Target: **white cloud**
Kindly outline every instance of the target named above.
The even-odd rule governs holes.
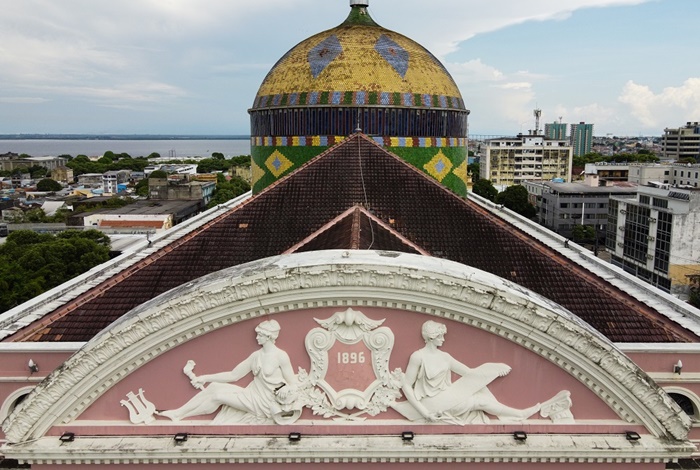
[[[658,128],[688,121],[695,121],[700,119],[700,78],[689,78],[681,86],[664,88],[660,93],[654,93],[649,86],[638,84],[631,80],[626,83],[618,100],[630,109],[632,117],[645,127],[658,127]]]
[[[439,21],[426,21],[422,15],[407,15],[401,18],[401,31],[410,32],[412,38],[424,45],[440,58],[444,57],[458,48],[459,44],[476,35],[495,31],[519,24],[532,21],[561,21],[567,19],[577,10],[587,8],[599,8],[615,6],[636,5],[648,2],[651,0],[531,0],[491,0],[487,2],[480,0],[442,0],[436,10],[449,11],[450,15],[441,15]],[[426,3],[421,0],[402,0],[401,11],[423,11]],[[385,9],[395,8],[394,4],[384,6],[375,4],[380,2],[373,2],[370,8]],[[384,27],[390,25],[382,23]]]
[[[39,104],[44,103],[49,101],[48,99],[36,97],[19,97],[21,96],[13,97],[0,97],[0,103],[17,104]]]

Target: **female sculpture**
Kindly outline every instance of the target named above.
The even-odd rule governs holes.
[[[447,330],[445,325],[434,321],[426,321],[422,328],[422,335],[426,343],[425,347],[412,354],[405,374],[402,389],[408,402],[397,403],[396,409],[409,419],[456,424],[477,423],[488,423],[488,418],[485,413],[497,416],[500,420],[521,421],[540,411],[540,403],[525,409],[516,409],[500,403],[486,386],[498,377],[507,375],[511,369],[508,365],[500,363],[487,363],[473,369],[468,367],[447,353],[440,350]],[[462,376],[452,384],[452,372]]]
[[[232,370],[215,374],[196,376],[191,372],[191,368],[185,370],[195,388],[202,390],[178,409],[157,412],[157,414],[178,421],[188,417],[213,413],[222,406],[222,410],[214,420],[212,424],[255,423],[265,423],[273,421],[281,424],[295,421],[300,416],[300,408],[294,405],[294,390],[296,386],[296,380],[290,360],[286,352],[278,348],[274,343],[279,334],[280,326],[276,320],[270,320],[260,323],[255,329],[257,334],[256,339],[261,348],[254,352]],[[249,373],[253,373],[253,381],[244,388],[230,383],[238,381]]]

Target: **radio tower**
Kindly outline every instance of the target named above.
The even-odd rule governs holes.
[[[533,113],[534,116],[536,120],[535,124],[535,128],[534,135],[539,135],[540,133],[540,121],[542,112],[541,109],[535,109]]]

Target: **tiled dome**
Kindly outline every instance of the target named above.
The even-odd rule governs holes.
[[[324,105],[361,105],[366,104],[427,107],[431,108],[464,109],[464,104],[457,86],[443,65],[426,49],[411,39],[377,25],[369,16],[364,8],[354,6],[348,19],[339,26],[306,39],[293,48],[278,61],[265,78],[257,94],[253,109],[287,106],[308,105],[318,105],[323,97]]]
[[[458,88],[445,67],[428,51],[413,40],[377,25],[367,12],[367,0],[351,0],[351,13],[340,26],[313,36],[296,45],[275,64],[262,83],[251,109],[251,143],[254,192],[258,192],[331,146],[345,139],[359,128],[363,132],[410,163],[460,194],[465,194],[466,162],[467,111]]]

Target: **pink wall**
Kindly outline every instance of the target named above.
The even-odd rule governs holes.
[[[62,364],[71,354],[70,352],[37,352],[4,352],[0,353],[0,410],[8,406],[7,400],[9,396],[14,394],[16,391],[30,387],[34,387],[51,372]],[[31,358],[39,367],[38,372],[32,373],[28,367],[28,363]],[[0,427],[0,439],[4,439],[4,433]],[[0,414],[0,423],[3,418]]]
[[[420,332],[423,323],[430,319],[446,323],[448,330],[443,349],[471,368],[486,362],[504,362],[513,368],[509,375],[496,380],[488,387],[502,403],[519,408],[523,408],[547,399],[563,389],[571,391],[573,403],[572,412],[577,419],[594,420],[616,420],[620,418],[589,390],[566,372],[550,362],[514,343],[484,331],[455,322],[410,312],[372,308],[359,309],[371,319],[386,319],[383,325],[390,328],[395,334],[395,345],[391,358],[390,369],[400,368],[405,371],[411,353],[425,345]],[[215,331],[186,343],[146,364],[108,391],[82,414],[81,420],[115,420],[129,424],[127,410],[119,404],[127,393],[143,387],[146,397],[160,409],[176,408],[194,395],[195,391],[181,369],[190,358],[197,363],[194,373],[203,374],[229,370],[257,349],[254,328],[265,318],[251,320]],[[281,332],[276,344],[289,354],[295,371],[300,367],[310,371],[309,357],[304,347],[304,336],[312,329],[319,326],[313,318],[326,319],[341,308],[326,308],[291,312],[273,315],[281,326]],[[444,432],[465,432],[469,428],[476,432],[484,432],[483,426],[470,427],[436,426],[446,428]],[[402,419],[396,424],[407,423],[396,412],[390,410],[374,419]],[[131,434],[142,433],[147,429],[143,426],[128,430],[120,427],[113,432]],[[364,369],[358,365],[356,372],[362,383],[367,383],[367,363]],[[327,381],[334,384],[342,383],[343,377],[334,378],[330,372]],[[316,419],[308,409],[301,419]],[[320,429],[317,422],[315,428],[301,432],[329,432]],[[542,432],[552,432],[553,425],[542,427]],[[328,420],[329,429],[338,429],[332,420]],[[163,428],[155,427],[154,432],[170,432]],[[111,434],[109,427],[102,427],[101,432]],[[361,432],[374,432],[364,426]],[[387,431],[380,426],[375,432]],[[336,354],[330,354],[331,365]],[[596,426],[586,426],[590,431]]]
[[[429,468],[438,468],[442,470],[462,470],[466,468],[470,470],[509,470],[516,467],[520,470],[564,470],[573,468],[579,470],[660,470],[665,468],[665,464],[615,464],[611,463],[591,464],[559,463],[490,463],[423,463],[407,464],[369,463],[367,464],[333,464],[334,468],[352,469],[357,468],[364,470],[397,470],[405,468],[415,470]],[[155,465],[133,464],[128,465],[129,470],[155,470],[178,469],[185,467],[189,470],[212,470],[225,468],[238,469],[249,468],[257,470],[276,470],[280,469],[280,464],[261,464],[228,464],[215,465],[197,464],[177,465],[159,464]],[[121,470],[124,465],[80,465],[80,470]],[[305,468],[324,468],[324,464],[315,465],[309,464],[293,464],[285,463],[284,468],[296,467],[298,469]],[[66,465],[43,465],[35,467],[45,470],[65,470]]]

